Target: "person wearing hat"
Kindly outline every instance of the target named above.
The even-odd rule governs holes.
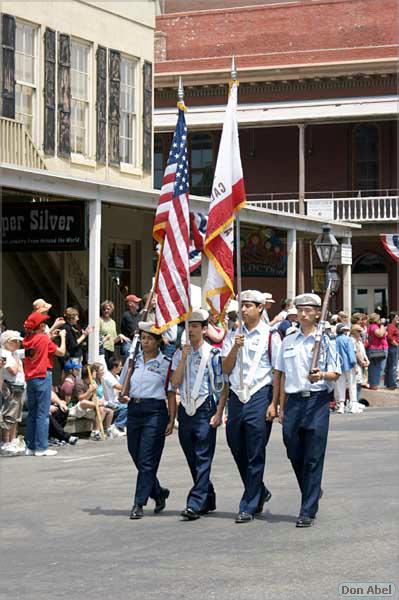
[[[287,310],[286,316],[280,323],[277,329],[279,333],[281,338],[283,338],[287,335],[287,331],[291,328],[290,334],[294,331],[297,324],[298,323],[297,310],[295,307],[293,307]]]
[[[266,292],[262,294],[263,298],[263,308],[264,306],[262,313],[261,318],[266,324],[270,324],[270,320],[269,316],[268,311],[272,307],[275,302],[273,298],[271,293],[267,292]]]
[[[52,305],[43,299],[40,298],[33,301],[32,306],[32,312],[38,312],[41,314],[47,315],[49,311],[52,307]],[[57,317],[51,327],[46,326],[45,332],[51,337],[55,337],[53,331],[58,332],[58,330],[65,322],[64,317]]]
[[[134,294],[130,294],[125,297],[126,307],[121,320],[121,333],[127,340],[123,342],[122,349],[122,356],[128,356],[131,342],[136,331],[140,320],[138,309],[139,309],[139,305],[142,299]]]
[[[25,439],[26,443],[26,455],[45,456],[54,456],[57,452],[48,448],[49,414],[51,401],[52,383],[53,356],[65,356],[65,330],[59,332],[61,342],[59,347],[45,333],[46,322],[49,317],[39,312],[34,312],[29,315],[24,324],[24,328],[27,333],[23,341],[23,346],[25,350],[33,351],[32,355],[25,358],[24,363],[25,378],[27,382],[27,404],[28,410]]]
[[[149,498],[155,500],[155,513],[161,512],[165,507],[170,491],[166,488],[162,488],[157,478],[157,473],[165,442],[165,437],[173,433],[176,408],[175,392],[171,388],[169,381],[171,362],[160,350],[162,339],[161,335],[153,333],[154,322],[139,322],[141,349],[138,353],[130,380],[127,425],[128,450],[138,471],[134,501],[130,514],[131,519],[141,519],[143,515],[143,508],[147,503]],[[120,382],[123,386],[127,371],[127,361],[120,377]]]
[[[307,293],[296,296],[294,303],[297,310],[300,327],[297,331],[285,337],[282,343],[277,360],[276,369],[281,373],[280,392],[280,420],[283,426],[283,440],[301,491],[301,507],[296,523],[296,527],[307,527],[311,526],[318,510],[318,505],[321,494],[321,483],[328,432],[329,420],[329,392],[341,372],[338,355],[332,342],[327,336],[323,335],[320,355],[317,368],[310,375],[310,370],[314,348],[318,319],[320,318],[321,300],[317,294]],[[277,399],[273,398],[273,403],[268,412],[268,418],[273,419],[277,414]]]
[[[351,338],[348,335],[350,331],[350,326],[345,322],[339,322],[336,327],[336,338],[335,342],[337,351],[339,355],[341,363],[341,369],[342,373],[336,382],[334,392],[334,397],[337,408],[337,414],[345,414],[346,389],[348,388],[349,392],[349,401],[348,412],[358,414],[363,412],[363,408],[357,400],[356,373],[357,360],[356,359],[355,348]]]
[[[242,334],[232,332],[226,339],[222,350],[223,370],[229,377],[230,390],[228,402],[228,418],[226,426],[227,441],[244,485],[244,493],[240,502],[236,523],[246,523],[252,521],[255,515],[262,512],[264,504],[272,497],[263,482],[266,457],[266,446],[270,436],[272,423],[266,420],[266,413],[272,398],[273,371],[281,342],[278,333],[272,334],[270,327],[261,319],[263,309],[264,297],[262,293],[256,290],[247,290],[241,293],[240,300],[244,325]],[[242,379],[240,365],[242,359]]]
[[[221,423],[228,390],[222,372],[220,350],[211,346],[204,338],[208,330],[208,311],[201,309],[193,311],[188,319],[189,343],[183,344],[182,349],[176,351],[172,363],[172,385],[180,390],[181,400],[178,411],[179,426],[178,430],[179,440],[187,461],[193,480],[193,485],[189,492],[186,503],[186,507],[181,514],[185,520],[192,521],[216,509],[216,497],[214,488],[210,478],[211,468],[216,446],[216,429]]]
[[[2,390],[3,400],[1,406],[1,418],[2,422],[1,437],[1,454],[16,454],[23,450],[22,445],[17,436],[17,428],[22,419],[22,412],[25,394],[25,379],[22,360],[18,351],[20,343],[23,339],[18,331],[6,330],[1,334],[0,343],[3,357],[5,361],[4,365],[1,370],[1,377],[3,381]]]

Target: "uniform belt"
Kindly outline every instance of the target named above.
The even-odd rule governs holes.
[[[291,394],[289,395],[295,396],[299,396],[303,398],[308,398],[315,395],[322,393],[324,393],[328,391],[327,389],[322,389],[324,390],[310,391],[302,391]]]
[[[164,399],[148,398],[131,397],[130,400],[132,402],[136,404],[142,403],[148,401],[153,401],[151,402],[157,401],[162,402],[166,401]]]

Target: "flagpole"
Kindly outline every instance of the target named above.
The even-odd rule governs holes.
[[[242,289],[241,268],[241,255],[240,232],[240,222],[239,211],[235,215],[236,223],[236,282],[238,302],[238,312],[239,330],[239,334],[242,335],[243,331],[241,298]],[[242,390],[244,386],[243,377],[243,352],[242,347],[240,347],[239,354],[239,369],[240,389]],[[232,84],[237,83],[237,72],[235,59],[235,55],[232,56],[231,77]]]
[[[185,393],[187,405],[189,403],[190,395],[190,383],[189,379],[190,365],[190,356],[187,356],[185,367]],[[179,77],[178,94],[178,107],[184,107],[184,89],[181,76]],[[187,318],[185,321],[185,328],[186,344],[190,343],[189,342],[189,326]],[[188,289],[190,305],[191,305],[191,301],[190,276],[189,279],[189,289]]]

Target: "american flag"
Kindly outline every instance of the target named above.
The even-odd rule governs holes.
[[[179,113],[176,127],[163,180],[159,202],[156,213],[153,230],[153,237],[161,244],[156,277],[155,290],[157,295],[156,322],[154,330],[160,333],[173,325],[186,319],[191,312],[190,293],[189,245],[190,241],[190,222],[188,202],[189,183],[187,149],[187,130],[185,119],[184,105],[179,103]]]

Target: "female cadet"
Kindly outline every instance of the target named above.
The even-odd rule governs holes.
[[[147,503],[149,497],[155,500],[155,507],[154,512],[158,513],[164,509],[170,492],[167,488],[162,488],[156,476],[165,442],[165,437],[173,432],[176,408],[175,393],[169,390],[169,382],[170,360],[160,352],[161,337],[151,332],[154,323],[146,322],[139,322],[140,338],[142,350],[138,353],[130,383],[127,425],[128,449],[138,471],[134,503],[130,513],[130,519],[141,519],[143,515],[143,508]]]

